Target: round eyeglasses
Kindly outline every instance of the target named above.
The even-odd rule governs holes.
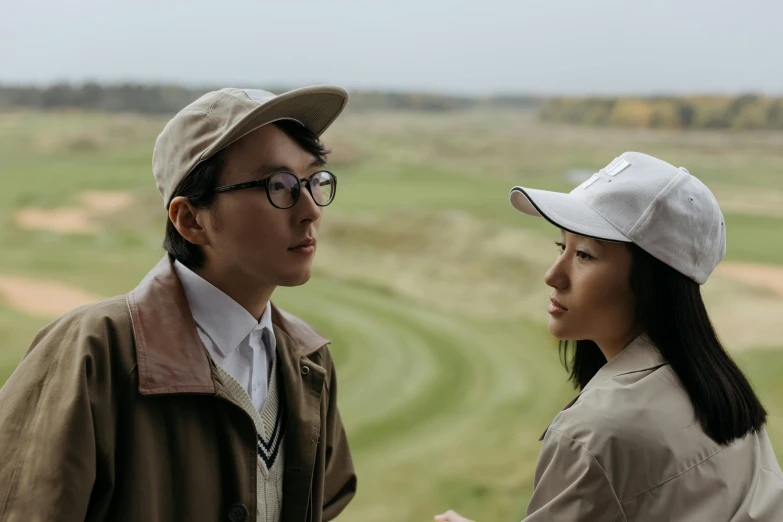
[[[336,193],[336,176],[329,171],[320,171],[315,173],[308,178],[298,178],[294,173],[282,171],[274,174],[264,179],[232,185],[223,186],[215,188],[214,192],[218,193],[253,188],[264,188],[269,202],[275,207],[281,209],[291,208],[297,201],[301,193],[301,184],[305,182],[315,204],[323,208],[332,202]]]

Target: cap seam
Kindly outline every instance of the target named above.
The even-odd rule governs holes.
[[[615,230],[633,242],[633,241],[629,234],[624,232],[610,219],[606,216],[600,211],[595,208],[592,204],[585,199],[583,199],[584,203],[592,210],[595,212],[611,225]]]
[[[210,112],[207,112],[205,113],[210,122],[214,125],[216,129],[220,129],[220,125],[219,124],[213,117],[211,113],[211,109],[210,107]]]
[[[223,97],[227,95],[227,93],[225,92],[220,92],[210,104],[208,110],[210,112],[214,109],[214,105]]]
[[[180,113],[191,112],[195,113],[199,113],[206,116],[211,119],[211,117],[207,111],[203,109],[191,108],[185,108],[180,111]]]
[[[670,188],[673,183],[678,180],[680,176],[685,175],[684,173],[678,172],[676,176],[671,180],[667,184],[652,200],[645,209],[641,216],[637,220],[629,230],[629,235],[634,234],[636,229],[640,226],[641,223],[646,222],[653,209],[656,202],[660,199],[661,195],[669,191]]]
[[[707,251],[706,244],[708,239],[712,234],[715,229],[718,220],[713,220],[713,223],[708,232],[704,238],[704,242],[702,248],[702,255],[697,263],[695,268],[695,272],[699,272],[707,256]]]
[[[207,110],[191,108],[185,108],[180,111],[180,113],[189,112],[195,113],[199,113],[203,115],[217,128],[219,128],[218,124]]]

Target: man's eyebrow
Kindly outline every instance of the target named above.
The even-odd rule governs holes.
[[[283,165],[263,165],[251,172],[255,176],[266,177],[275,173],[284,171],[287,172],[295,172],[289,166]],[[323,167],[326,163],[320,159],[316,159],[309,165],[308,169]]]
[[[282,165],[263,165],[252,171],[252,175],[255,176],[265,177],[278,172],[284,171],[291,172],[291,170],[288,166]]]

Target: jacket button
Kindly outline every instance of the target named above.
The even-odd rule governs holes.
[[[310,373],[310,369],[309,366],[303,366],[301,370],[302,375],[307,375]]]
[[[248,518],[249,514],[248,509],[242,503],[237,503],[230,508],[228,513],[230,522],[246,522]]]

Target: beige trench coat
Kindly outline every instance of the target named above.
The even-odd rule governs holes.
[[[783,522],[783,475],[765,430],[749,434],[728,446],[720,446],[710,439],[695,420],[691,403],[674,372],[653,346],[640,336],[598,372],[576,399],[558,414],[545,433],[535,476],[535,490],[528,508],[527,521],[609,522],[622,521],[732,522],[749,521]]]

